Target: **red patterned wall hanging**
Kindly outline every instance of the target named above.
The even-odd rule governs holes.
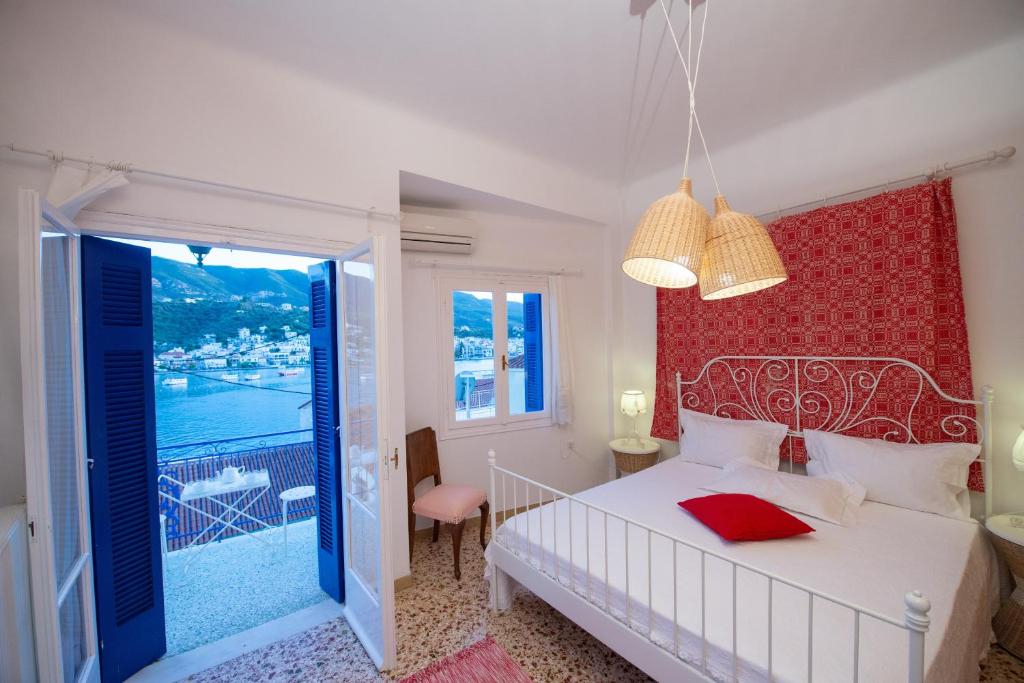
[[[696,288],[657,291],[657,383],[652,436],[676,440],[675,372],[692,379],[707,361],[719,355],[860,356],[905,358],[923,367],[949,395],[960,398],[974,397],[958,255],[956,219],[949,178],[779,219],[767,226],[790,276],[788,282],[761,292],[718,301],[701,301]],[[926,390],[914,411],[915,436],[922,442],[949,440],[938,424],[948,411],[932,392]],[[906,407],[908,389],[898,380],[881,384],[870,408],[876,415]],[[844,433],[861,436],[881,437],[876,423]],[[983,489],[980,468],[972,469],[970,488]],[[806,457],[797,444],[793,457],[802,462]],[[973,428],[965,438],[977,437]]]

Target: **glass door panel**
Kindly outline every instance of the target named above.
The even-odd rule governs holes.
[[[99,681],[87,484],[86,456],[84,446],[78,257],[79,243],[76,226],[41,200],[33,190],[20,190],[19,195],[19,278],[28,285],[21,295],[23,385],[22,402],[25,412],[25,448],[27,464],[28,514],[36,529],[34,541],[29,544],[38,678],[45,681]]]
[[[382,532],[381,467],[384,457],[378,423],[378,385],[379,381],[377,323],[377,272],[372,242],[353,249],[339,260],[339,347],[342,387],[343,479],[345,560],[345,615],[354,631],[378,667],[383,666],[386,654],[394,648],[394,634],[385,632],[385,612],[393,609],[393,587],[382,586]]]

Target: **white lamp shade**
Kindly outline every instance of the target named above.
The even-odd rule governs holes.
[[[637,390],[627,390],[622,393],[620,405],[620,409],[623,414],[632,417],[646,413],[647,409],[646,397],[643,391]]]
[[[1024,426],[1018,436],[1013,447],[1012,454],[1012,460],[1015,467],[1020,471],[1024,471]]]

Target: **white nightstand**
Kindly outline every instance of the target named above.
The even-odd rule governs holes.
[[[1004,514],[990,517],[986,520],[986,527],[990,533],[990,538],[998,553],[1006,563],[1014,578],[1016,588],[1008,600],[1003,604],[993,620],[993,629],[1000,645],[1019,658],[1024,658],[1024,514]]]
[[[609,441],[609,446],[613,452],[615,458],[616,468],[620,474],[632,474],[647,468],[657,463],[660,452],[660,446],[654,439],[625,437]]]

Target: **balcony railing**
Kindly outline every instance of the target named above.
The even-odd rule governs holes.
[[[210,517],[183,507],[169,497],[180,498],[182,488],[166,480],[161,474],[183,483],[214,477],[227,466],[244,467],[249,471],[266,469],[269,473],[271,486],[248,511],[254,517],[270,525],[278,525],[282,523],[280,493],[288,488],[315,484],[315,460],[310,430],[298,430],[237,438],[175,445],[158,449],[158,470],[160,497],[160,513],[166,517],[165,528],[168,550],[177,550],[194,541],[205,543],[216,537],[219,541],[242,533],[231,528],[224,529],[219,525],[203,533],[210,523]],[[314,497],[289,504],[289,524],[315,516],[316,507]],[[200,499],[190,504],[215,516],[219,511],[217,504]],[[247,531],[259,530],[256,522],[241,520],[234,524]]]

